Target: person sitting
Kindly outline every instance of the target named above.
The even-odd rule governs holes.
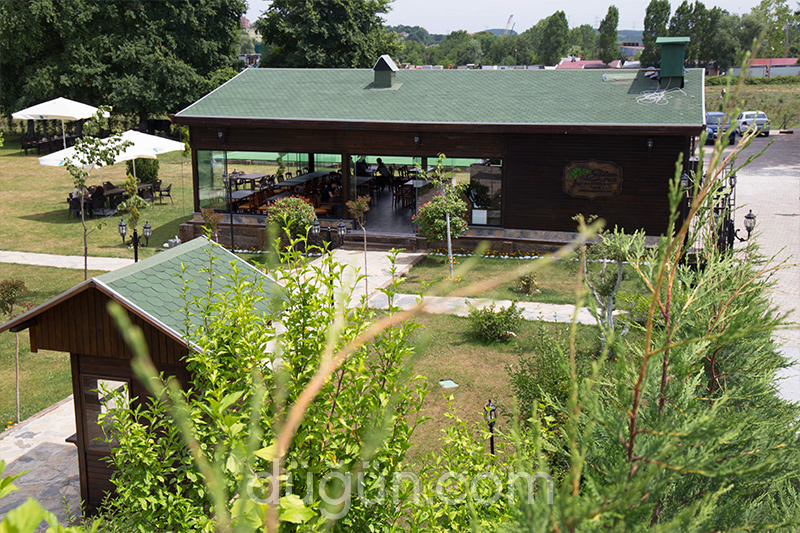
[[[72,198],[78,198],[78,197],[87,195],[89,191],[84,187],[80,188],[76,186],[73,191],[72,194]]]
[[[391,177],[391,173],[389,169],[383,162],[381,158],[377,158],[377,175],[382,178],[386,178],[387,179]]]
[[[355,164],[355,176],[366,176],[368,173],[366,161],[364,156],[360,156]]]
[[[329,202],[339,197],[341,192],[339,189],[339,185],[335,182],[332,182],[324,187],[321,194],[321,202]]]

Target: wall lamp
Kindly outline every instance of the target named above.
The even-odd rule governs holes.
[[[756,215],[753,214],[751,209],[748,214],[744,218],[744,225],[747,232],[747,237],[743,238],[739,237],[739,229],[737,229],[735,235],[737,239],[741,242],[747,241],[750,237],[753,230],[755,226],[756,220]]]
[[[654,141],[652,137],[647,139],[648,156],[650,156],[654,145]]]
[[[414,137],[414,142],[417,149],[418,150],[420,149],[421,139],[420,141],[420,136],[419,134],[415,134]]]
[[[224,146],[225,143],[225,137],[224,133],[220,128],[218,131],[218,137],[220,141]]]

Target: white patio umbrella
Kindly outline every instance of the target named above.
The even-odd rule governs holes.
[[[64,148],[66,148],[66,140],[64,122],[66,120],[72,121],[77,120],[87,119],[95,115],[98,109],[92,106],[61,97],[41,103],[19,111],[12,114],[12,119],[33,120],[61,120],[62,128],[62,136],[64,144]],[[106,111],[103,116],[110,116]]]
[[[132,142],[129,146],[115,158],[114,163],[140,158],[156,159],[159,154],[184,150],[184,143],[165,138],[146,134],[133,130],[128,130],[122,134],[122,140]],[[75,147],[70,147],[39,158],[40,164],[46,166],[62,166],[75,159]],[[85,165],[85,169],[91,168],[95,165]],[[134,176],[136,175],[134,161]]]

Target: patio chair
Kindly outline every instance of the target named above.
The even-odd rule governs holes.
[[[155,197],[158,193],[160,202],[161,204],[161,199],[160,195],[161,187],[162,180],[158,179],[159,180],[155,180],[152,184],[153,197]]]
[[[111,216],[117,213],[117,209],[114,208],[108,209],[105,206],[105,197],[101,194],[99,195],[93,195],[91,199],[91,203],[92,211],[94,216],[102,216],[104,217]]]
[[[161,204],[161,198],[165,197],[169,197],[172,204],[174,205],[174,201],[171,195],[171,188],[172,184],[170,183],[167,187],[162,189],[160,187],[158,192],[159,196],[159,200]]]

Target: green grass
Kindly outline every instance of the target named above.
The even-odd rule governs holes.
[[[517,281],[513,280],[479,294],[473,294],[468,296],[485,298],[526,301],[555,304],[574,304],[578,262],[566,259],[536,270],[535,277],[540,292],[528,295],[517,292]],[[426,295],[439,295],[444,288],[454,289],[452,285],[445,285],[444,281],[449,275],[446,256],[428,256],[413,267],[400,289],[404,293],[422,293]],[[517,268],[530,264],[533,260],[521,259],[477,258],[472,268],[466,274],[462,275],[458,285],[468,286],[477,283],[494,279],[507,273],[511,269]],[[624,280],[620,291],[634,291],[639,289],[632,269],[626,266]],[[456,257],[456,268],[467,259]],[[431,284],[427,289],[425,284]]]
[[[507,420],[506,415],[513,415],[513,394],[509,381],[507,366],[516,363],[518,353],[535,354],[536,347],[532,342],[534,328],[541,327],[549,329],[569,327],[565,324],[537,323],[524,321],[515,340],[508,342],[485,343],[476,340],[469,334],[469,319],[450,315],[423,315],[415,319],[422,327],[415,334],[425,348],[414,365],[414,372],[427,378],[429,393],[424,402],[422,415],[432,419],[422,423],[411,439],[413,446],[409,453],[409,461],[414,462],[441,448],[442,429],[450,423],[445,416],[447,409],[446,396],[452,395],[458,416],[467,421],[483,424],[484,407],[490,397],[499,408],[501,420]],[[576,348],[584,353],[597,353],[597,327],[579,325],[576,337]],[[457,388],[443,389],[438,382],[449,378],[458,384]]]
[[[68,217],[67,197],[74,188],[71,176],[64,167],[39,166],[37,155],[31,150],[27,156],[19,148],[19,142],[7,140],[0,150],[0,203],[3,207],[3,215],[0,219],[0,250],[48,253],[79,256],[83,254],[83,231],[80,218]],[[160,246],[178,233],[178,225],[192,217],[193,205],[191,164],[183,162],[180,152],[159,156],[160,168],[159,175],[164,187],[172,183],[173,206],[168,198],[142,209],[140,225],[148,221],[154,230],[149,247],[140,249],[141,257],[149,257]],[[89,256],[133,258],[133,251],[123,245],[117,230],[120,216],[108,218],[108,224],[90,234],[88,240]],[[87,185],[97,185],[107,180],[121,186],[125,179],[126,167],[121,163],[91,171]],[[86,219],[89,229],[97,227],[99,219]]]
[[[72,393],[69,354],[42,350],[37,353],[30,353],[30,343],[27,329],[19,334],[20,344],[20,410],[21,418],[24,419],[61,400]],[[45,267],[0,263],[0,280],[11,279],[20,279],[25,282],[28,291],[20,300],[36,305],[43,303],[83,281],[83,271]],[[16,421],[15,378],[15,334],[9,331],[0,333],[0,429],[4,428],[9,421]],[[99,275],[103,272],[90,271],[89,276]],[[1,317],[2,322],[6,322],[6,317]],[[20,314],[21,307],[14,314]]]
[[[800,89],[798,85],[768,85],[752,86],[748,85],[743,87],[739,104],[742,110],[757,110],[764,111],[771,120],[771,127],[773,131],[783,128],[784,116],[787,121],[786,128],[796,128],[800,127]],[[723,111],[723,102],[720,98],[721,87],[720,86],[706,87],[706,111]]]

